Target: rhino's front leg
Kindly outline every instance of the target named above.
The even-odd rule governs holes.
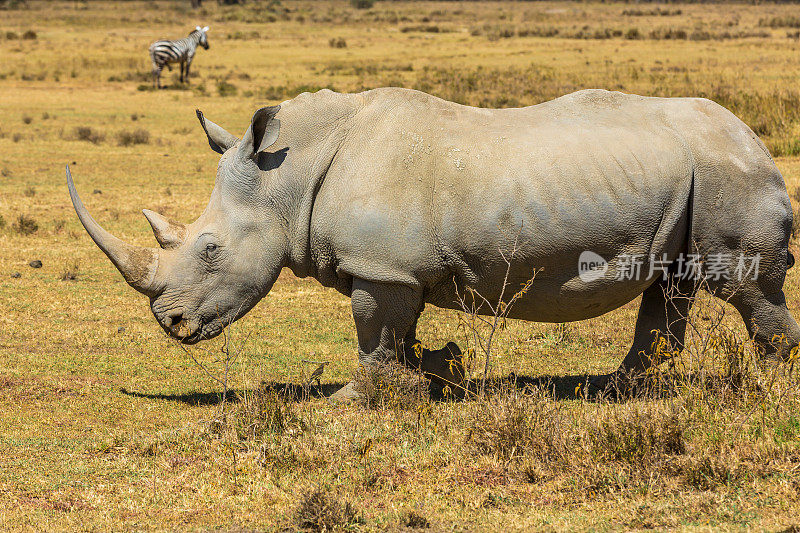
[[[395,360],[420,369],[430,378],[440,383],[460,387],[463,380],[463,368],[460,351],[454,343],[450,343],[442,350],[423,350],[418,353],[413,349],[417,342],[415,332],[417,320],[424,306],[422,292],[404,285],[371,282],[355,278],[351,297],[352,309],[357,331],[359,363],[364,368]],[[358,397],[358,393],[352,381],[332,395],[333,399],[350,400]]]

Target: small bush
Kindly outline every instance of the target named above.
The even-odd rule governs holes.
[[[23,33],[22,38],[22,39],[27,40],[33,40],[37,39],[37,34],[34,30],[28,30]]]
[[[24,196],[27,197],[34,197],[36,194],[36,190],[34,187],[30,186],[23,191]]]
[[[233,84],[224,80],[217,81],[217,91],[220,97],[235,96],[238,92],[238,88]]]
[[[668,455],[679,455],[686,452],[684,437],[688,421],[677,409],[631,403],[612,410],[608,416],[589,425],[589,438],[595,458],[637,464]]]
[[[24,117],[23,115],[22,121],[26,124],[31,124],[32,120],[33,120],[31,116],[25,115]]]
[[[360,515],[349,502],[342,502],[326,490],[316,490],[305,494],[296,513],[297,524],[299,528],[316,532],[325,532],[343,529],[364,522]]]
[[[351,5],[357,9],[371,9],[374,5],[374,0],[351,0]]]
[[[642,36],[638,29],[639,28],[630,28],[625,34],[625,38],[629,40],[634,40],[642,38]]]
[[[74,131],[75,137],[78,140],[90,142],[94,144],[98,144],[105,140],[105,135],[91,127],[85,126],[76,127]]]
[[[800,17],[792,16],[784,16],[782,17],[763,18],[759,19],[758,25],[762,27],[779,28],[800,28]]]
[[[15,32],[11,31],[7,31],[5,35],[6,39],[9,40],[15,40],[19,38],[19,35]]]
[[[407,527],[414,529],[425,529],[430,528],[431,524],[426,518],[413,510],[408,510],[405,514],[403,518],[402,523]]]
[[[347,44],[344,38],[338,37],[340,38],[331,38],[329,41],[329,46],[333,48],[346,48]]]
[[[22,134],[17,132],[12,135],[12,138],[13,142],[17,143],[18,142],[23,138]]]
[[[18,216],[16,221],[12,224],[12,228],[18,233],[24,235],[30,235],[34,233],[39,230],[38,224],[33,217],[26,215],[22,214]]]
[[[377,364],[366,367],[360,367],[357,371],[354,378],[355,389],[361,396],[361,401],[367,408],[378,409],[408,410],[420,412],[430,402],[429,383],[420,372],[416,372],[398,364]]]
[[[60,281],[73,281],[77,279],[78,272],[79,268],[78,264],[74,264],[74,265],[63,272],[60,277]]]
[[[118,132],[117,137],[117,142],[119,146],[126,146],[142,144],[148,144],[150,141],[150,134],[147,130],[139,128],[141,129],[131,130],[133,131],[125,130]]]
[[[441,27],[434,25],[420,25],[416,26],[407,26],[402,28],[401,31],[402,33],[417,32],[438,33],[442,32]]]
[[[262,384],[255,391],[241,393],[238,408],[235,413],[236,431],[239,440],[255,440],[266,434],[282,434],[292,427],[303,430],[308,428],[293,411],[291,403],[273,388]]]
[[[523,455],[540,463],[565,460],[571,454],[567,434],[567,423],[559,405],[551,400],[540,390],[532,391],[532,395],[515,390],[502,391],[486,399],[476,400],[476,408],[470,417],[468,442],[477,453],[507,460]]]

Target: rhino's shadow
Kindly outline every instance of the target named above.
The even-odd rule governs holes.
[[[557,400],[575,399],[579,385],[583,388],[596,376],[585,374],[558,376],[549,375],[537,376],[520,376],[512,374],[507,376],[490,380],[486,387],[498,389],[512,387],[522,390],[532,387],[546,389]],[[341,382],[323,383],[320,387],[314,386],[304,387],[295,383],[269,382],[264,384],[291,401],[298,402],[311,398],[320,398],[329,396],[346,384]],[[180,394],[148,393],[120,388],[121,393],[131,397],[172,401],[194,406],[208,406],[217,405],[222,402],[222,392],[192,392]],[[243,395],[253,391],[243,390],[228,390],[227,401],[238,402]],[[431,396],[434,401],[448,400],[439,388],[432,387]],[[468,385],[470,390],[477,390],[477,384],[473,382]]]
[[[172,401],[195,406],[210,406],[217,405],[222,402],[223,396],[222,391],[214,392],[194,392],[179,394],[152,393],[133,391],[121,387],[120,392],[130,397]],[[273,382],[265,384],[292,402],[298,402],[310,398],[319,398],[329,396],[346,384],[340,382],[326,383],[318,387],[314,385],[305,388],[298,384]],[[242,396],[255,391],[242,389],[232,389],[227,392],[227,402],[239,402]]]

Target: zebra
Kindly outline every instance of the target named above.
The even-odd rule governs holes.
[[[196,52],[198,44],[205,49],[209,48],[207,37],[208,26],[202,28],[198,26],[187,37],[176,41],[162,40],[157,41],[150,46],[149,51],[153,66],[154,84],[157,88],[161,89],[160,80],[161,72],[165,65],[171,70],[170,63],[180,62],[180,82],[188,81],[190,65]]]

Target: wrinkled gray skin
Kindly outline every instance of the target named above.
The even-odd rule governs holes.
[[[643,295],[632,346],[619,371],[643,371],[651,364],[653,344],[661,335],[677,350],[683,342],[692,283],[675,279],[614,280],[622,254],[639,254],[674,260],[681,254],[761,255],[758,279],[708,281],[712,292],[733,302],[766,356],[785,356],[800,340],[800,330],[787,309],[782,288],[791,257],[786,250],[793,218],[784,182],[765,147],[745,124],[711,100],[690,98],[650,98],[598,90],[580,91],[539,105],[516,109],[480,109],[451,103],[417,91],[387,87],[352,95],[324,90],[257,111],[241,141],[198,113],[212,148],[222,154],[209,206],[194,223],[184,226],[145,210],[162,249],[133,248],[103,231],[85,211],[69,179],[73,203],[89,233],[135,288],[150,297],[153,315],[169,334],[188,344],[217,335],[267,294],[284,266],[300,277],[310,276],[352,298],[361,362],[368,364],[398,356],[447,381],[459,381],[457,347],[422,352],[421,362],[412,351],[416,322],[426,303],[458,310],[456,292],[472,286],[492,302],[498,299],[506,267],[500,251],[508,253],[518,235],[518,250],[511,269],[510,287],[517,287],[538,270],[532,289],[514,305],[510,316],[540,322],[567,322],[599,316]],[[578,278],[578,256],[589,249],[610,262],[606,276],[587,283]],[[678,288],[685,297],[665,300],[665,290]],[[352,383],[336,394],[352,397]]]

